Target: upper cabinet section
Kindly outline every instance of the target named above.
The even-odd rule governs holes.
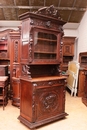
[[[28,12],[19,16],[20,20],[22,20],[22,31],[21,29],[22,35],[21,33],[22,38],[21,55],[21,60],[22,62],[26,62],[30,64],[60,64],[60,63],[62,56],[61,42],[61,38],[63,35],[64,34],[62,26],[66,23],[66,22],[62,20],[58,12],[59,11],[55,9],[54,6],[47,7],[45,7],[40,9],[36,12],[34,13]]]

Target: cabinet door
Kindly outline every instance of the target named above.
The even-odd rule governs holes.
[[[36,113],[37,121],[53,117],[53,116],[57,116],[64,113],[65,102],[65,98],[64,93],[65,95],[64,90],[64,86],[57,86],[59,87],[46,88],[42,89],[38,89],[36,92],[36,111],[37,109]]]
[[[74,44],[64,44],[63,49],[63,55],[67,55],[71,56],[74,55]]]
[[[63,56],[68,56],[66,55],[70,56],[74,56],[74,49],[75,37],[64,37],[63,40]]]
[[[22,60],[30,62],[32,64],[45,64],[60,63],[60,45],[61,47],[60,41],[60,37],[61,37],[60,33],[52,31],[48,31],[44,29],[40,29],[34,28],[36,29],[32,29],[29,35],[30,35],[30,36],[29,40],[22,40],[22,45],[21,49],[22,53],[21,51],[22,56]]]
[[[51,59],[49,60],[57,59],[57,36],[55,34],[47,32],[36,31],[34,34],[34,59],[49,59],[47,60]]]

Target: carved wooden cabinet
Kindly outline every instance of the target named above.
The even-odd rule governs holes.
[[[53,76],[49,77],[33,78],[30,80],[22,78],[21,79],[21,96],[20,113],[20,118],[19,116],[20,121],[27,125],[29,128],[33,128],[50,122],[63,118],[67,115],[65,112],[65,83],[64,79],[66,79],[66,77],[59,76],[61,77],[56,76]]]
[[[78,78],[78,89],[77,87],[78,91],[77,89],[77,95],[78,97],[82,97],[84,94],[85,82],[85,71],[87,71],[85,68],[80,68]]]
[[[18,82],[20,74],[20,49],[21,41],[20,43],[21,38],[20,40],[21,33],[20,35],[20,30],[16,31],[9,32],[8,39],[8,41],[10,45],[10,51],[9,49],[10,57],[10,93],[11,97],[13,100],[12,104],[16,106],[17,105],[18,107],[19,101],[20,96],[19,98],[18,95],[21,95],[19,94],[15,94],[18,93],[19,93],[19,86],[21,85],[18,85]],[[17,80],[14,80],[15,79]],[[17,95],[17,98],[16,96]]]
[[[23,124],[27,125],[31,129],[42,125],[65,117],[67,114],[65,111],[65,96],[66,78],[68,77],[62,76],[61,76],[59,68],[61,63],[62,55],[61,39],[63,35],[63,31],[62,26],[67,22],[65,22],[61,19],[57,9],[56,11],[53,6],[51,6],[47,8],[42,8],[36,12],[32,13],[28,12],[19,16],[20,20],[22,20],[22,24],[21,33],[22,37],[21,52],[21,63],[20,61],[21,67],[20,88],[20,100],[21,98],[20,107],[20,114],[18,118]]]
[[[85,88],[86,85],[85,84],[86,75],[87,71],[87,52],[81,52],[79,55],[79,59],[80,67],[78,81],[78,95],[79,97],[83,97],[84,96]]]
[[[62,41],[63,43],[62,52],[63,54],[62,63],[61,67],[62,65],[62,70],[64,71],[68,70],[68,65],[69,61],[72,61],[73,60],[74,52],[74,51],[75,37],[63,37]]]

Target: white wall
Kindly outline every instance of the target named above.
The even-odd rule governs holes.
[[[75,51],[77,52],[74,52],[78,54],[74,54],[78,56],[74,58],[78,61],[79,61],[79,53],[82,52],[87,52],[87,11],[86,11],[77,29],[72,29],[72,25],[71,24],[71,28],[65,28],[64,31],[65,36],[73,36],[71,37],[76,36],[77,40],[76,38],[76,42],[75,46],[76,50]]]
[[[70,37],[68,36],[73,37],[78,37],[78,30],[76,29],[64,29],[64,36],[67,36]]]
[[[86,11],[80,23],[78,30],[78,55],[79,57],[79,53],[82,52],[87,52],[87,11]]]

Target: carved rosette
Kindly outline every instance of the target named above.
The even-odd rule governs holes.
[[[46,92],[39,97],[40,101],[39,100],[40,108],[41,113],[49,113],[55,111],[58,107],[58,102],[59,98],[58,97],[58,93],[57,93],[53,91],[51,92]]]

